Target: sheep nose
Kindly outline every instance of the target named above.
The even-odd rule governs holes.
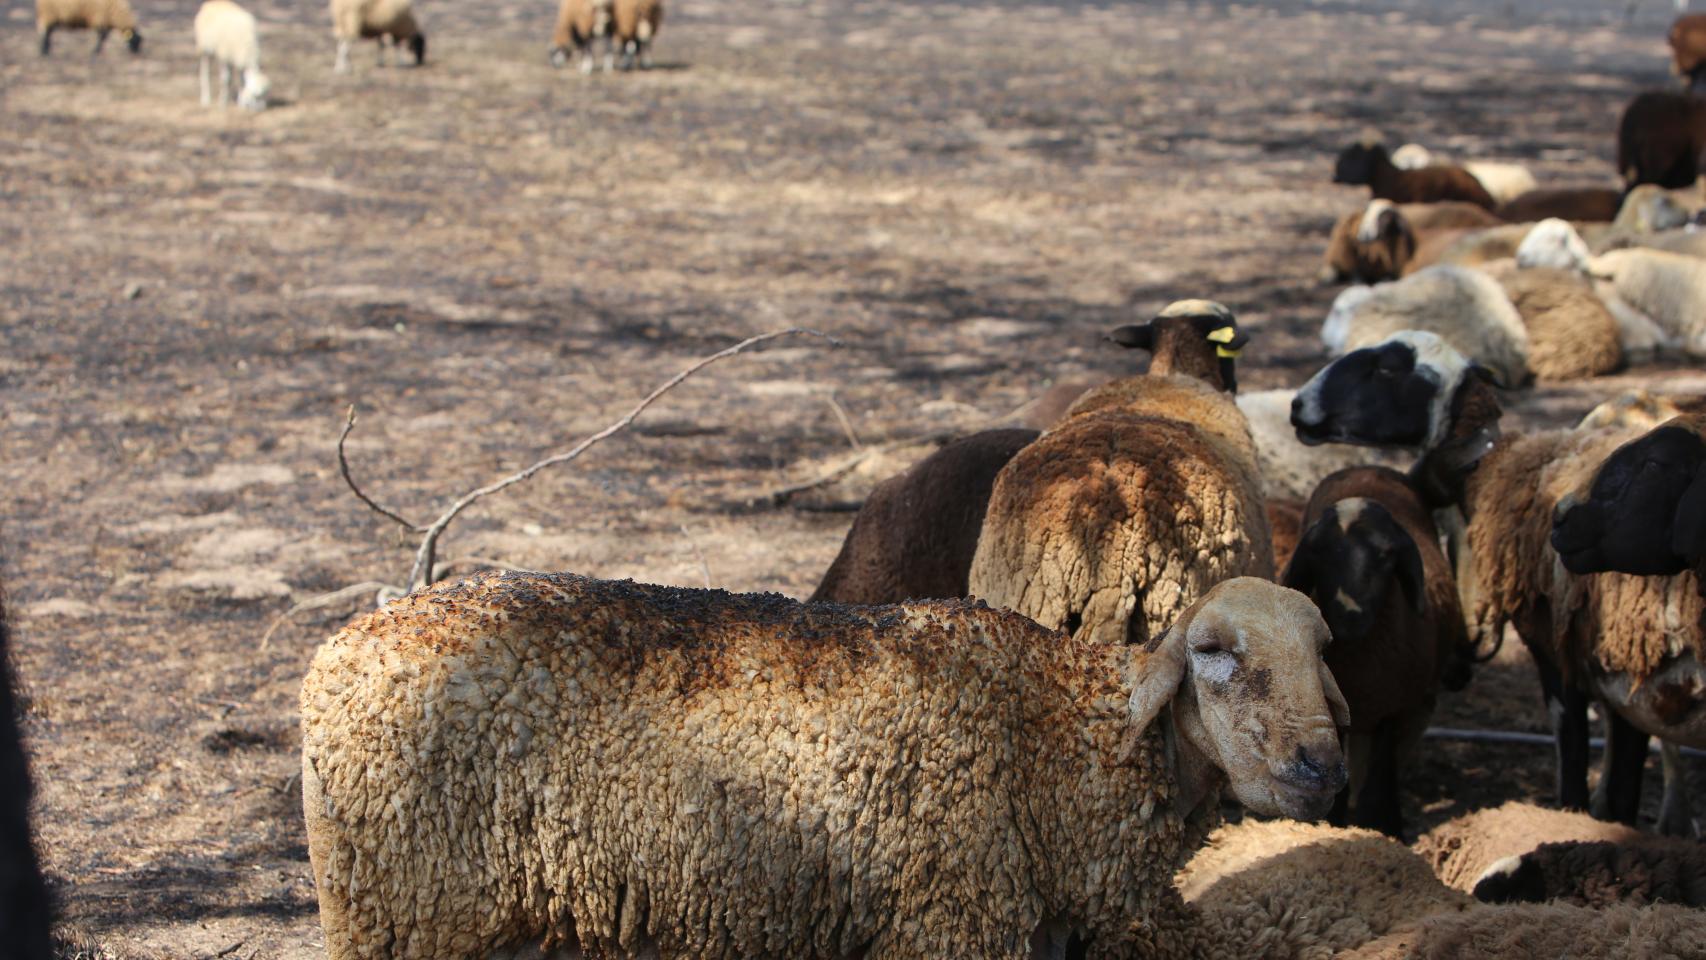
[[[1294,783],[1299,787],[1323,793],[1335,794],[1344,787],[1347,780],[1347,773],[1342,757],[1336,747],[1330,751],[1318,750],[1314,756],[1302,746],[1298,746],[1289,772]]]

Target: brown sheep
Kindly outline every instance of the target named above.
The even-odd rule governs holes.
[[[1381,198],[1400,203],[1428,203],[1444,201],[1463,201],[1491,210],[1498,204],[1474,176],[1461,168],[1453,166],[1433,166],[1405,171],[1393,165],[1384,145],[1366,140],[1347,147],[1337,157],[1333,183],[1368,185],[1374,198]]]
[[[1615,189],[1596,187],[1572,187],[1568,188],[1546,188],[1529,191],[1498,207],[1494,212],[1502,219],[1511,223],[1531,223],[1550,218],[1555,218],[1584,223],[1595,222],[1613,222],[1623,203],[1623,192]]]
[[[1489,264],[1482,269],[1498,282],[1522,318],[1529,335],[1528,365],[1539,381],[1552,382],[1600,376],[1623,367],[1624,359],[1616,319],[1587,282],[1572,272],[1546,267],[1518,268],[1514,260]]]
[[[99,54],[112,30],[118,30],[131,54],[139,54],[143,38],[136,28],[136,17],[128,0],[36,0],[36,20],[39,38],[39,51],[42,56],[50,54],[52,33],[57,29],[93,29],[96,33],[96,42],[92,54]]]
[[[1374,200],[1361,212],[1346,215],[1337,222],[1328,243],[1321,279],[1325,282],[1341,282],[1347,280],[1368,284],[1398,278],[1406,273],[1418,247],[1439,233],[1497,226],[1503,223],[1497,216],[1474,204],[1455,202],[1396,205],[1386,200]]]
[[[1335,639],[1324,656],[1351,708],[1352,722],[1345,741],[1352,780],[1335,809],[1334,822],[1376,829],[1396,838],[1402,836],[1398,774],[1420,741],[1434,708],[1437,689],[1460,690],[1467,684],[1475,652],[1469,643],[1451,567],[1432,517],[1404,475],[1386,467],[1370,466],[1342,470],[1324,479],[1311,498],[1304,517],[1304,533],[1280,582],[1311,597],[1321,610]]]
[[[895,603],[910,599],[941,599],[966,597],[969,571],[996,474],[1023,448],[1039,436],[1036,430],[998,429],[984,431],[953,441],[901,473],[878,484],[861,507],[839,553],[810,600],[868,604]]]
[[[614,0],[614,15],[613,28],[615,45],[622,51],[624,69],[631,68],[637,64],[640,69],[651,69],[650,48],[661,25],[664,9],[663,0]]]
[[[1691,88],[1698,90],[1706,86],[1706,14],[1690,14],[1679,17],[1673,24],[1667,34],[1667,40],[1672,50],[1672,72],[1687,81]]]
[[[590,73],[596,64],[591,45],[600,38],[605,42],[607,63],[611,59],[613,0],[562,0],[554,28],[550,61],[555,66],[564,66],[572,54],[579,54],[579,69],[584,73]]]
[[[1627,189],[1649,182],[1671,189],[1686,187],[1696,182],[1700,175],[1702,154],[1706,149],[1706,100],[1688,94],[1668,91],[1649,91],[1637,95],[1626,107],[1619,124],[1617,146],[1617,167]]]

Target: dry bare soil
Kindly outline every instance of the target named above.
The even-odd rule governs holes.
[[[351,457],[372,493],[412,518],[597,429],[691,359],[763,330],[801,324],[835,335],[843,346],[790,340],[711,368],[586,459],[472,510],[445,538],[445,559],[805,596],[830,561],[863,491],[925,447],[877,456],[848,479],[775,506],[764,494],[830,466],[858,444],[991,424],[1060,378],[1119,374],[1143,363],[1099,341],[1103,331],[1186,295],[1225,300],[1255,335],[1241,375],[1248,388],[1297,384],[1323,360],[1313,334],[1333,293],[1313,279],[1328,225],[1362,195],[1328,183],[1333,152],[1368,125],[1462,156],[1519,159],[1550,183],[1610,183],[1615,117],[1633,91],[1667,83],[1661,38],[1672,5],[1646,0],[1626,22],[1622,0],[1175,3],[672,0],[653,72],[585,77],[546,66],[552,4],[421,0],[431,59],[425,70],[376,69],[363,49],[353,76],[333,76],[327,14],[316,4],[255,3],[278,107],[258,116],[197,107],[188,0],[138,0],[146,54],[88,57],[89,34],[62,34],[51,58],[36,56],[31,7],[5,0],[0,40],[0,523],[39,790],[39,840],[67,915],[112,947],[174,957],[323,955],[296,793],[296,690],[314,647],[372,595],[301,615],[262,642],[270,622],[293,603],[354,583],[403,579],[413,547],[344,490],[331,452],[347,406],[361,410]],[[1547,750],[1429,743],[1411,809],[1425,823],[1507,798],[1549,795]],[[1442,711],[1442,724],[1545,730],[1525,655],[1513,647]],[[1511,397],[1520,424],[1563,423],[1614,391],[1645,383],[1698,391],[1702,378],[1672,366]]]

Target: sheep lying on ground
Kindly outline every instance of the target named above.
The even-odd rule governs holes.
[[[1464,201],[1490,210],[1496,205],[1492,196],[1471,174],[1459,167],[1437,166],[1406,170],[1394,166],[1385,148],[1374,137],[1365,139],[1342,150],[1336,161],[1333,183],[1368,185],[1374,198],[1382,198],[1401,203],[1427,203],[1443,201]]]
[[[1543,844],[1526,853],[1496,862],[1478,880],[1472,893],[1477,899],[1492,903],[1565,901],[1595,908],[1618,903],[1645,904],[1663,902],[1698,908],[1706,906],[1706,848],[1692,841],[1644,837],[1637,840],[1621,842],[1568,842]]]
[[[1674,22],[1667,34],[1667,40],[1672,50],[1672,72],[1683,79],[1696,92],[1706,87],[1706,14],[1695,14],[1680,17]]]
[[[602,39],[605,45],[606,68],[609,69],[613,59],[612,25],[614,0],[562,0],[554,29],[550,59],[553,66],[561,66],[567,63],[572,51],[579,55],[579,67],[582,73],[589,73],[594,69],[595,61],[591,46],[595,40]]]
[[[1062,422],[1013,458],[997,477],[969,577],[971,594],[1078,637],[1109,643],[1139,642],[1154,635],[1213,584],[1236,575],[1272,576],[1272,550],[1255,447],[1245,418],[1226,391],[1233,386],[1233,354],[1243,338],[1229,309],[1209,301],[1180,301],[1145,326],[1122,328],[1126,344],[1151,348],[1156,355],[1147,375],[1120,379],[1083,395]]]
[[[195,47],[199,55],[201,104],[208,107],[212,101],[209,73],[210,67],[217,66],[220,76],[219,104],[234,102],[249,110],[265,110],[270,85],[259,64],[259,41],[255,17],[231,0],[207,0],[200,7],[194,20]],[[232,81],[240,76],[240,86]]]
[[[1568,223],[1550,219],[1535,226],[1517,252],[1519,266],[1543,266],[1576,271],[1595,281],[1598,293],[1620,323],[1620,337],[1625,353],[1638,356],[1652,349],[1676,345],[1693,356],[1706,356],[1706,260],[1656,249],[1624,248],[1593,256],[1582,239]]]
[[[1337,223],[1328,243],[1321,279],[1325,282],[1341,282],[1348,279],[1363,283],[1371,283],[1398,278],[1409,271],[1420,247],[1439,244],[1438,236],[1448,235],[1455,238],[1465,231],[1500,225],[1502,221],[1481,207],[1465,203],[1410,204],[1400,205],[1378,198],[1370,202],[1362,212],[1346,215]]]
[[[1434,333],[1468,357],[1488,368],[1507,387],[1520,386],[1531,380],[1529,336],[1520,315],[1495,281],[1479,271],[1453,266],[1438,266],[1424,269],[1400,281],[1375,285],[1361,298],[1347,300],[1350,309],[1340,311],[1341,304],[1335,303],[1334,314],[1323,327],[1322,337],[1331,352],[1338,354],[1375,344],[1400,331],[1413,330]]]
[[[1489,264],[1481,269],[1498,283],[1520,316],[1529,338],[1527,365],[1539,381],[1548,382],[1586,378],[1606,374],[1621,368],[1624,363],[1617,320],[1584,279],[1571,272],[1541,267],[1522,269],[1512,260]]]
[[[1611,841],[1620,842],[1638,839],[1642,834],[1628,826],[1596,820],[1583,813],[1555,810],[1513,801],[1496,808],[1476,810],[1437,826],[1417,840],[1412,849],[1429,864],[1442,882],[1456,890],[1470,892],[1484,875],[1501,861],[1530,852],[1543,843]]]
[[[622,51],[624,67],[630,68],[636,65],[642,69],[651,69],[650,47],[662,22],[664,5],[662,0],[614,0],[614,36],[616,44]]]
[[[1436,914],[1461,911],[1474,905],[1470,898],[1441,884],[1423,860],[1401,844],[1370,831],[1284,821],[1247,821],[1218,829],[1179,874],[1177,883],[1186,901],[1202,909],[1206,921],[1239,930],[1239,939],[1250,945],[1246,956],[1274,960],[1313,960],[1362,945],[1408,923]]]
[[[403,65],[402,47],[406,44],[418,67],[425,62],[426,40],[415,19],[410,0],[331,0],[330,6],[337,49],[334,70],[340,73],[350,72],[349,47],[355,40],[372,39],[378,44],[378,64],[384,66],[387,41],[393,48],[397,65]]]
[[[1682,188],[1694,184],[1700,175],[1701,156],[1706,147],[1706,101],[1685,93],[1650,91],[1637,95],[1626,107],[1619,124],[1617,147],[1617,168],[1627,188],[1650,182],[1668,188]]]
[[[1666,904],[1646,907],[1622,906],[1594,909],[1562,904],[1534,905],[1525,904],[1474,909],[1431,916],[1375,942],[1339,955],[1342,960],[1478,960],[1493,958],[1516,960],[1568,958],[1572,960],[1627,960],[1631,958],[1692,958],[1700,956],[1700,944],[1706,940],[1706,913]]]
[[[1311,497],[1304,519],[1305,531],[1280,582],[1311,597],[1320,609],[1333,637],[1325,658],[1350,706],[1352,721],[1345,740],[1351,782],[1335,808],[1333,819],[1401,837],[1400,773],[1419,744],[1432,714],[1438,687],[1459,691],[1468,683],[1475,652],[1470,645],[1451,568],[1430,513],[1402,474],[1383,467],[1352,467],[1326,478]]]
[[[96,31],[96,42],[91,54],[98,54],[112,31],[117,30],[132,54],[140,53],[143,38],[136,28],[136,19],[128,0],[36,0],[36,22],[39,38],[39,50],[42,57],[50,54],[52,33],[57,29],[81,30],[88,29]]]
[[[1484,161],[1465,161],[1459,165],[1478,181],[1499,204],[1536,188],[1537,183],[1531,172],[1520,164]],[[1392,164],[1402,170],[1414,170],[1447,163],[1446,161],[1418,144],[1410,143],[1397,148],[1391,155]]]
[[[1345,708],[1320,658],[1327,628],[1304,596],[1248,577],[1219,583],[1147,644],[1086,643],[1012,614],[958,601],[860,608],[558,575],[494,574],[419,591],[354,622],[319,649],[302,687],[303,795],[308,840],[330,960],[458,958],[564,944],[603,956],[794,957],[1059,956],[1075,940],[1096,956],[1198,956],[1213,933],[1179,897],[1171,878],[1212,825],[1220,783],[1255,811],[1308,818],[1321,814],[1344,779],[1336,728]]]
[[[1496,208],[1495,213],[1502,219],[1511,223],[1530,223],[1549,218],[1557,218],[1575,222],[1610,222],[1614,220],[1623,202],[1623,192],[1615,189],[1596,187],[1574,187],[1570,188],[1546,188],[1528,191]]]
[[[869,604],[894,603],[909,599],[956,598],[966,596],[970,567],[996,475],[1017,452],[1037,438],[1037,431],[1018,429],[987,430],[951,442],[902,473],[877,484],[861,507],[841,549],[810,600]]]

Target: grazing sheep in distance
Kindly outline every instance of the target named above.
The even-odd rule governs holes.
[[[1393,165],[1385,147],[1373,139],[1366,139],[1343,149],[1337,158],[1333,183],[1369,185],[1373,197],[1401,203],[1426,203],[1444,201],[1462,201],[1492,210],[1496,205],[1492,196],[1472,175],[1458,167],[1438,166],[1412,170],[1402,170]]]
[[[426,39],[414,16],[410,0],[331,0],[330,6],[337,49],[334,70],[346,74],[350,69],[348,54],[350,45],[357,40],[374,39],[378,45],[378,64],[384,66],[387,41],[392,45],[397,65],[403,65],[402,48],[406,43],[417,67],[425,63]]]
[[[662,21],[664,7],[663,0],[614,0],[614,41],[622,52],[624,68],[630,68],[637,64],[642,69],[651,69],[650,49]]]
[[[555,67],[567,64],[571,49],[579,54],[579,66],[582,73],[591,73],[595,64],[591,46],[595,40],[602,38],[605,43],[607,70],[613,60],[612,41],[613,0],[562,0],[554,30],[550,60]]]
[[[1700,944],[1706,941],[1706,913],[1672,905],[1635,906],[1623,905],[1595,909],[1565,904],[1481,906],[1467,911],[1432,915],[1363,947],[1339,954],[1337,960],[1530,960],[1630,960],[1634,958],[1691,958],[1700,956]]]
[[[1595,222],[1613,222],[1623,204],[1624,196],[1623,191],[1599,187],[1573,187],[1569,188],[1545,188],[1528,191],[1501,205],[1494,211],[1497,216],[1510,223],[1531,223],[1550,218],[1586,223]]]
[[[1565,901],[1593,908],[1618,903],[1643,904],[1663,902],[1698,908],[1706,907],[1706,848],[1693,841],[1644,837],[1634,841],[1557,842],[1542,844],[1531,851],[1496,862],[1478,880],[1472,892],[1476,899],[1492,903]]]
[[[1624,842],[1637,839],[1642,835],[1630,826],[1597,820],[1583,813],[1549,809],[1514,800],[1495,808],[1476,810],[1439,825],[1417,839],[1412,849],[1428,863],[1443,883],[1468,894],[1482,877],[1499,862],[1529,852],[1544,843],[1609,841]]]
[[[1681,16],[1675,21],[1668,32],[1667,40],[1672,50],[1672,72],[1683,79],[1696,92],[1706,86],[1706,13]]]
[[[57,29],[93,29],[98,36],[91,54],[99,54],[112,30],[118,30],[131,54],[139,54],[143,38],[136,28],[136,18],[128,0],[36,0],[36,21],[39,38],[39,51],[43,57],[50,53],[52,32]]]
[[[1312,597],[1334,637],[1324,657],[1351,709],[1352,722],[1345,739],[1351,781],[1335,806],[1333,821],[1377,830],[1401,839],[1400,773],[1419,744],[1433,712],[1437,689],[1460,690],[1468,683],[1475,654],[1468,637],[1451,568],[1430,513],[1404,475],[1384,467],[1352,467],[1324,479],[1311,498],[1303,520],[1305,529],[1280,583]]]
[[[1180,899],[1171,878],[1212,827],[1222,783],[1256,812],[1308,818],[1321,814],[1344,779],[1336,726],[1344,705],[1319,655],[1328,631],[1304,596],[1250,577],[1221,582],[1146,645],[1077,642],[1013,614],[957,600],[867,608],[555,575],[505,573],[430,587],[358,619],[319,648],[301,689],[304,815],[329,959],[438,960],[564,946],[601,956],[790,957],[1008,956],[1087,943],[1092,955],[1194,956],[1214,931]]]
[[[1254,443],[1246,420],[1226,391],[1234,384],[1232,355],[1245,338],[1228,308],[1210,301],[1188,300],[1172,304],[1148,324],[1115,331],[1118,342],[1154,351],[1148,374],[1116,380],[1081,397],[1062,422],[1015,456],[997,477],[968,581],[971,594],[1083,639],[1107,643],[1140,642],[1154,635],[1213,584],[1232,576],[1272,576],[1272,549]]]
[[[1668,91],[1649,91],[1637,95],[1626,107],[1619,123],[1617,146],[1617,166],[1627,188],[1650,182],[1672,189],[1692,186],[1700,176],[1702,152],[1706,150],[1706,101],[1688,94]]]
[[[809,600],[867,604],[896,603],[910,599],[942,599],[966,597],[969,572],[996,475],[1017,452],[1037,438],[1037,431],[1021,429],[986,430],[951,442],[903,472],[876,485],[859,510],[840,551]]]
[[[201,104],[208,107],[212,102],[209,75],[210,66],[216,65],[220,73],[219,103],[222,107],[233,99],[246,110],[265,110],[270,83],[260,69],[258,32],[255,17],[231,0],[206,0],[199,9],[193,23],[196,49],[199,55]],[[240,87],[233,91],[235,75],[241,77]]]

